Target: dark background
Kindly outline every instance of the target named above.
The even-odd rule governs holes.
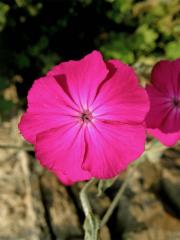
[[[137,66],[139,70],[145,65],[151,66],[160,58],[168,58],[173,59],[180,56],[180,43],[178,39],[180,31],[178,24],[180,21],[178,14],[179,9],[178,0],[145,0],[143,1],[135,0],[49,0],[5,0],[0,2],[0,119],[3,120],[8,118],[22,108],[26,107],[26,100],[27,92],[35,79],[44,74],[54,65],[62,61],[73,59],[80,59],[86,54],[95,49],[101,50],[105,58],[117,58],[127,63]],[[11,96],[6,96],[6,89],[13,86],[16,96],[16,100]]]

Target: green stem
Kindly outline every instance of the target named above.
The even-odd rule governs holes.
[[[87,240],[99,240],[98,235],[100,227],[100,225],[99,218],[95,215],[94,215],[89,201],[88,198],[87,192],[91,185],[92,186],[97,180],[93,178],[84,186],[80,193],[80,198],[82,206],[85,216],[85,220],[83,225],[84,233],[85,231],[84,239]]]
[[[122,185],[116,195],[107,211],[103,217],[101,221],[100,226],[102,227],[107,224],[107,223],[113,212],[119,202],[119,201],[121,198],[127,186],[128,185],[133,173],[134,173],[134,171],[137,166],[136,164],[130,169],[129,170],[125,179]]]
[[[80,192],[80,199],[82,206],[85,216],[87,216],[92,213],[92,209],[90,205],[90,203],[88,199],[87,192],[90,187],[97,181],[95,178],[93,178],[88,182],[87,182],[85,186],[84,186]]]

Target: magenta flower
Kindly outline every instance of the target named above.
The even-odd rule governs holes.
[[[146,87],[147,92],[149,96],[151,105],[149,113],[148,113],[146,121],[148,129],[148,133],[156,138],[160,141],[165,145],[170,146],[174,145],[180,138],[180,59],[173,61],[167,61],[165,60],[161,61],[155,65],[152,71],[151,80],[151,84]]]
[[[63,183],[69,184],[94,177],[101,179],[112,178],[127,167],[129,163],[138,158],[144,152],[145,134],[144,120],[148,109],[148,97],[144,89],[139,86],[136,76],[131,68],[117,60],[113,60],[104,62],[100,53],[94,50],[92,53],[86,56],[81,61],[71,61],[62,63],[55,67],[45,76],[35,81],[28,95],[28,107],[27,111],[23,116],[19,125],[19,129],[26,140],[35,145],[36,158],[40,160],[41,164],[56,174]]]

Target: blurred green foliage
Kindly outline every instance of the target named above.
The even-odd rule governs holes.
[[[28,91],[34,79],[44,74],[54,65],[61,61],[80,58],[87,53],[95,49],[100,49],[106,58],[116,58],[130,64],[137,64],[146,63],[154,64],[159,58],[167,58],[172,59],[180,57],[180,7],[179,0],[58,0],[2,0],[0,3],[0,114],[7,112],[12,110],[12,105],[3,96],[3,90],[12,84],[16,85],[19,96],[20,102],[19,106],[23,106]],[[14,76],[20,76],[22,82],[14,81]]]
[[[128,63],[133,63],[143,56],[147,57],[153,54],[154,55],[160,58],[168,58],[172,59],[180,57],[180,44],[179,40],[180,34],[180,6],[178,0],[146,0],[142,1],[130,0],[105,0],[112,5],[111,9],[106,12],[106,15],[113,21],[119,25],[119,30],[113,31],[107,34],[106,39],[101,47],[102,50],[107,58],[115,57],[123,60]]]
[[[6,17],[8,12],[10,8],[9,5],[4,3],[0,2],[0,31],[2,31],[6,23]]]

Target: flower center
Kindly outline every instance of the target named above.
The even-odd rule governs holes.
[[[86,123],[91,122],[92,118],[93,118],[92,113],[88,110],[86,110],[82,113],[81,113],[80,117],[83,122]]]
[[[175,98],[174,97],[173,102],[174,107],[180,108],[180,100]]]

